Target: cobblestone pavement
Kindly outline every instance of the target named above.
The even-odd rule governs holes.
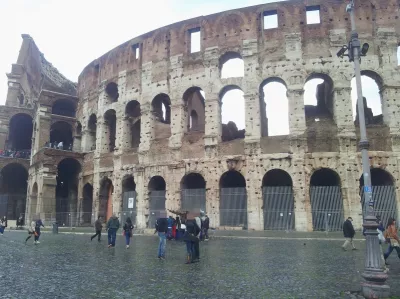
[[[43,234],[41,244],[34,246],[32,240],[25,246],[23,242],[26,233],[7,231],[0,239],[1,260],[0,265],[0,298],[357,298],[345,292],[358,290],[361,279],[360,274],[363,268],[365,244],[360,241],[355,243],[361,250],[343,252],[340,247],[343,241],[311,240],[280,240],[217,238],[201,244],[201,263],[184,265],[185,248],[182,242],[167,241],[167,260],[161,261],[156,258],[158,239],[152,236],[135,236],[132,241],[131,248],[126,251],[123,237],[119,235],[116,248],[107,249],[105,236],[100,244],[96,241],[90,242],[89,235]],[[400,262],[393,252],[389,260],[391,264],[389,282],[393,295],[400,296]]]

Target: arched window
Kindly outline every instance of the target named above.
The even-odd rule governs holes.
[[[107,84],[105,91],[109,100],[112,102],[117,102],[119,97],[118,89],[118,85],[116,83],[112,82],[111,82]]]
[[[62,150],[66,150],[72,148],[72,128],[70,124],[66,122],[60,121],[53,123],[50,130],[50,141],[52,145],[52,147],[57,148]],[[59,143],[62,142],[62,146],[63,147],[59,148]]]
[[[169,96],[165,94],[159,94],[153,99],[152,103],[153,113],[155,116],[157,121],[168,124],[170,124],[171,111],[170,108],[171,102]]]
[[[333,119],[333,82],[331,78],[325,74],[316,73],[309,76],[304,87],[304,95],[305,115],[307,123],[307,126],[314,122],[319,122],[322,118]]]
[[[204,132],[205,128],[205,103],[204,92],[198,87],[191,87],[184,93],[183,98],[186,107],[186,111],[188,111],[189,116],[187,120],[188,131],[197,131]]]
[[[108,149],[109,152],[113,152],[115,150],[116,142],[116,114],[115,110],[111,109],[104,114],[105,125],[107,126],[107,130],[106,134],[108,138],[107,137],[105,141],[109,143],[104,144],[105,148]]]
[[[244,77],[244,62],[240,54],[236,52],[228,52],[221,56],[221,57],[219,61],[219,65],[221,74],[221,79],[223,79],[235,77]]]
[[[88,133],[87,146],[86,150],[89,151],[95,150],[96,148],[96,140],[97,122],[97,118],[95,114],[91,114],[88,121]]]
[[[128,103],[125,110],[125,113],[127,117],[128,126],[130,127],[130,132],[131,148],[135,148],[139,147],[140,142],[141,126],[141,121],[140,117],[141,117],[140,103],[137,101],[133,100]]]
[[[33,121],[31,116],[26,114],[17,114],[12,117],[10,121],[9,130],[9,138],[8,136],[9,149],[14,150],[30,150],[31,148],[33,128]]]
[[[243,92],[239,87],[235,86],[227,86],[221,91],[220,96],[221,105],[222,131],[222,141],[230,141],[236,139],[243,139],[245,136],[245,102]]]
[[[75,104],[70,100],[65,99],[61,99],[56,101],[55,101],[52,107],[52,114],[70,117],[75,117]]]

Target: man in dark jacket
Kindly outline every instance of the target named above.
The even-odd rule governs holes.
[[[355,245],[354,247],[353,239],[355,235],[355,231],[353,226],[352,223],[353,219],[351,217],[347,217],[349,218],[344,222],[343,227],[343,231],[345,239],[346,239],[343,245],[342,246],[343,250],[345,250],[346,251],[349,244],[353,245],[352,246],[352,250],[356,250]]]
[[[108,247],[115,247],[116,235],[118,228],[119,230],[120,224],[119,220],[115,214],[108,220],[107,226],[108,232]]]
[[[166,236],[168,231],[168,219],[166,218],[158,218],[156,221],[155,227],[156,231],[154,232],[157,232],[159,237],[158,256],[159,259],[165,259],[165,258]]]
[[[95,229],[96,233],[91,237],[91,242],[97,235],[98,237],[98,242],[102,241],[101,240],[102,225],[101,220],[101,216],[98,216],[98,218],[95,222]]]
[[[195,218],[194,220],[186,220],[186,231],[184,237],[184,241],[186,242],[187,254],[187,259],[186,264],[193,263],[199,261],[200,257],[199,247],[201,227],[199,227],[198,220],[197,222]]]

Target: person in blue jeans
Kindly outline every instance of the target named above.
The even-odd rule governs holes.
[[[116,237],[117,232],[120,226],[120,223],[118,218],[114,213],[112,217],[111,216],[107,223],[108,237],[108,247],[115,247]]]
[[[36,220],[35,230],[34,235],[35,235],[34,240],[34,244],[38,244],[40,243],[39,240],[41,233],[41,227],[44,227],[44,225],[41,219],[39,218],[40,219]]]
[[[3,235],[4,231],[7,226],[7,219],[5,215],[0,221],[0,234]]]
[[[125,223],[123,227],[126,243],[126,249],[128,249],[130,244],[130,240],[132,237],[133,228],[134,228],[131,220],[130,217],[128,217],[125,222]]]
[[[168,227],[168,222],[167,218],[158,218],[156,221],[155,227],[156,229],[155,233],[157,232],[159,237],[158,256],[159,259],[165,259],[166,235],[167,237]]]

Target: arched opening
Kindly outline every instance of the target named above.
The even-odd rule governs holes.
[[[26,114],[16,114],[11,118],[9,128],[8,145],[8,149],[15,151],[25,151],[23,150],[30,151],[31,149],[32,138],[33,128],[33,121],[31,116]]]
[[[171,135],[171,129],[170,125],[171,117],[171,106],[170,108],[171,102],[169,96],[165,94],[159,94],[153,99],[152,104],[152,112],[155,118],[155,122],[154,135],[155,139],[160,139],[169,138]]]
[[[101,216],[106,222],[112,216],[113,212],[113,197],[114,187],[111,180],[107,178],[103,178],[100,185],[99,198],[99,207],[98,216]]]
[[[199,215],[200,210],[206,212],[206,183],[202,175],[195,173],[189,173],[182,178],[181,183],[181,211],[188,211],[190,214]]]
[[[221,91],[220,96],[221,106],[222,130],[222,141],[229,141],[237,139],[243,139],[245,136],[245,102],[243,92],[239,87],[235,86],[227,86]]]
[[[235,52],[228,52],[226,53],[220,57],[219,62],[219,67],[221,75],[221,79],[224,79],[238,77],[244,77],[244,62],[241,55],[239,53]]]
[[[25,214],[27,187],[28,173],[26,169],[20,164],[16,163],[11,163],[2,168],[0,174],[0,215],[5,216],[10,220],[16,220],[20,215]]]
[[[204,92],[198,87],[191,87],[184,93],[183,98],[185,105],[186,110],[189,115],[186,120],[188,131],[192,131],[203,132],[205,131],[205,103]]]
[[[376,73],[372,72],[364,71],[361,76],[362,88],[363,99],[364,105],[364,112],[366,125],[383,125],[382,104],[380,89],[382,80]],[[357,94],[356,81],[354,77],[351,82],[351,89],[352,87],[351,95],[352,99],[353,119],[357,127],[359,124],[359,118],[358,111]]]
[[[127,118],[127,126],[129,126],[130,130],[131,149],[132,148],[138,148],[140,144],[141,124],[141,113],[140,106],[139,102],[138,102],[134,100],[132,101],[131,101],[127,104],[125,113]]]
[[[61,99],[56,101],[55,101],[52,107],[52,114],[70,117],[75,117],[75,104],[70,100],[65,99]]]
[[[110,102],[117,102],[119,97],[118,89],[118,85],[116,84],[117,83],[111,82],[107,84],[105,91],[108,98]]]
[[[62,150],[66,150],[71,148],[72,146],[72,128],[70,124],[62,121],[59,121],[52,124],[50,131],[50,144],[51,142],[53,148],[56,148]]]
[[[83,188],[82,212],[82,223],[85,224],[91,224],[93,221],[93,213],[92,209],[93,205],[93,187],[91,184],[87,183]]]
[[[333,120],[333,82],[331,78],[325,74],[316,74],[318,73],[310,75],[304,86],[304,96],[305,114],[307,126],[309,126],[316,122],[321,122],[325,120]]]
[[[165,203],[166,199],[166,183],[163,177],[159,176],[153,176],[150,180],[148,185],[149,197],[149,211],[148,228],[154,228],[156,219],[161,215],[166,213]]]
[[[244,178],[242,174],[236,171],[227,171],[221,176],[220,181],[220,226],[237,227],[242,227],[247,230],[247,198],[246,183]]]
[[[116,140],[116,114],[115,110],[111,109],[104,114],[105,125],[107,129],[107,131],[105,132],[107,144],[103,145],[108,149],[108,152],[112,152],[115,150]]]
[[[121,222],[125,222],[126,218],[129,217],[132,221],[133,224],[137,223],[136,222],[136,216],[137,210],[136,201],[137,203],[136,197],[137,199],[136,192],[136,184],[132,175],[128,175],[123,178],[122,183],[122,205]]]
[[[59,224],[65,226],[71,226],[76,225],[77,215],[78,191],[78,176],[81,169],[80,163],[76,160],[71,158],[66,158],[61,161],[58,165],[57,179],[56,194],[56,218]]]
[[[89,118],[88,124],[88,128],[87,149],[88,151],[92,151],[96,149],[96,138],[97,122],[97,118],[95,114],[91,114]]]
[[[38,190],[38,186],[36,182],[33,185],[30,196],[30,200],[29,207],[31,209],[28,209],[30,218],[29,220],[31,220],[35,218],[35,216],[37,209]]]
[[[313,226],[314,231],[340,231],[344,220],[343,211],[343,202],[340,179],[339,175],[333,170],[326,168],[321,168],[313,173],[310,180],[310,195]]]
[[[388,219],[392,217],[398,220],[398,212],[396,194],[396,189],[392,175],[384,169],[376,168],[371,168],[372,197],[372,199],[374,202],[374,208],[375,214],[380,216],[385,226],[388,220]],[[360,178],[360,188],[361,202],[364,216],[365,215],[369,204],[365,202],[364,191],[364,179],[362,175]]]
[[[292,179],[288,173],[279,169],[272,169],[264,175],[262,184],[263,198],[264,224],[264,230],[294,230],[295,226],[294,201],[294,196],[292,186]]]
[[[79,121],[76,123],[75,130],[75,134],[73,142],[74,146],[72,150],[80,152],[81,151],[81,147],[82,131],[82,126],[80,122]]]
[[[289,135],[289,107],[287,95],[287,89],[284,81],[279,78],[269,78],[262,83],[260,87],[260,104],[261,126],[262,136],[270,136]]]

